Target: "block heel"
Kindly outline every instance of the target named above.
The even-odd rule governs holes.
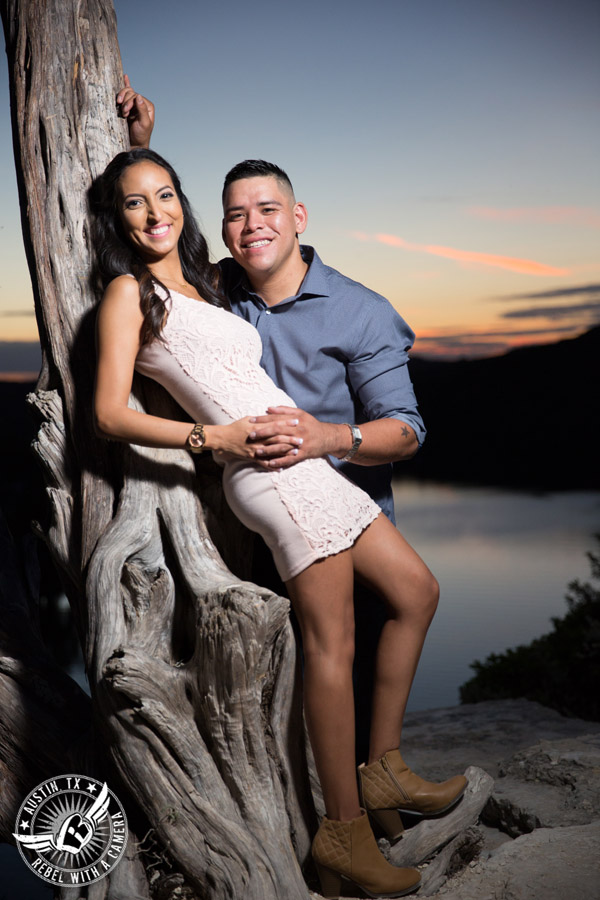
[[[321,890],[322,896],[328,900],[335,900],[341,895],[342,881],[342,875],[317,862],[315,863],[321,886]]]
[[[398,809],[373,809],[368,811],[369,816],[373,819],[386,834],[391,841],[399,839],[405,831],[404,826]]]

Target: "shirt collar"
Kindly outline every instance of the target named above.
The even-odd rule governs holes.
[[[312,246],[306,245],[301,245],[300,249],[303,260],[308,263],[309,267],[301,286],[299,293],[295,299],[300,299],[305,296],[316,297],[321,296],[325,297],[330,295],[329,284],[326,275],[326,269],[320,258]]]
[[[292,301],[300,300],[309,297],[327,297],[330,293],[325,267],[314,248],[308,245],[300,245],[300,251],[303,259],[309,267],[301,285],[298,294],[289,298],[276,305],[282,305]],[[231,292],[241,289],[252,298],[260,299],[251,286],[243,268],[236,264],[237,273],[231,283]]]

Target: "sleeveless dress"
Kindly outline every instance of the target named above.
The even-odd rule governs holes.
[[[135,363],[136,370],[162,384],[194,421],[214,425],[225,425],[245,416],[264,415],[268,406],[296,406],[289,396],[277,387],[261,366],[262,344],[258,331],[249,323],[227,310],[171,290],[165,304],[168,314],[161,338],[141,347]],[[338,471],[324,458],[306,460],[279,471],[263,469],[248,461],[218,453],[213,457],[223,468],[223,489],[232,511],[249,528],[262,536],[272,552],[280,576],[285,582],[316,561],[350,547],[361,533],[381,512],[380,507],[364,492]]]

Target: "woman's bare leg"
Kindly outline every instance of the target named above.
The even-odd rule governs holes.
[[[354,709],[352,679],[352,664],[354,653],[353,572],[380,595],[386,604],[389,617],[384,626],[377,650],[369,758],[369,764],[399,746],[406,704],[427,631],[436,608],[439,594],[437,581],[420,558],[383,514],[364,531],[350,550],[317,562],[286,583],[302,633],[305,663],[304,680],[304,702],[309,733],[328,817],[339,820],[355,818],[359,813],[354,754]]]
[[[353,565],[358,577],[378,593],[386,604],[389,616],[383,628],[378,646],[375,667],[375,680],[368,764],[374,762],[388,751],[399,747],[405,709],[427,631],[436,609],[439,596],[439,588],[436,580],[422,560],[385,516],[380,515],[361,535],[351,550]]]
[[[357,788],[354,750],[355,734],[352,670],[354,651],[353,578],[351,550],[336,555],[319,561],[286,583],[302,634],[304,657],[304,702],[307,724],[328,818],[339,820],[351,820],[361,814]]]

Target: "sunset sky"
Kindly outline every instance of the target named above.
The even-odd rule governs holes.
[[[492,355],[513,346],[573,337],[600,321],[600,187],[598,169],[600,145],[600,4],[595,0],[414,0],[306,0],[302,4],[265,0],[258,5],[232,0],[226,4],[115,0],[124,68],[135,87],[155,101],[158,115],[152,146],[170,160],[180,173],[217,259],[225,253],[220,237],[220,192],[224,172],[244,157],[264,157],[286,168],[310,215],[304,241],[315,246],[324,261],[388,297],[417,333],[416,354],[448,357]],[[34,368],[29,344],[37,339],[29,279],[22,249],[9,123],[6,64],[1,69],[0,171],[5,191],[0,213],[0,371]]]

